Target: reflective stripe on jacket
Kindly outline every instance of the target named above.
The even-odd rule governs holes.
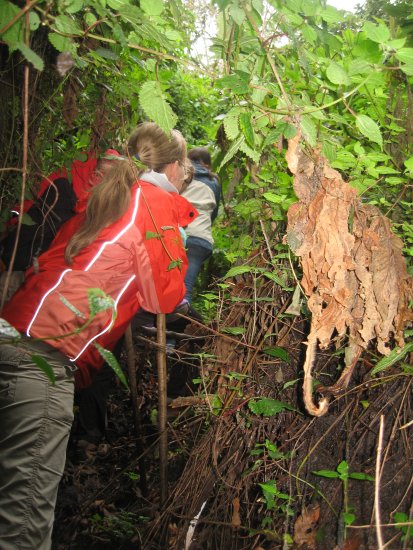
[[[141,181],[132,188],[129,208],[121,218],[102,230],[94,242],[82,250],[73,260],[72,266],[64,262],[64,253],[67,242],[83,221],[83,214],[76,215],[62,227],[48,251],[39,257],[39,273],[31,269],[27,272],[25,284],[13,297],[3,310],[3,317],[20,332],[36,338],[49,338],[47,342],[62,352],[82,370],[83,384],[91,380],[89,371],[100,367],[103,361],[93,343],[97,343],[107,349],[112,349],[132,317],[140,307],[154,313],[169,313],[181,302],[185,293],[184,278],[187,267],[187,259],[179,231],[179,225],[186,225],[196,217],[196,210],[182,197],[165,191],[151,184]],[[89,324],[90,310],[87,290],[91,288],[99,288],[114,300],[114,308],[97,313]]]

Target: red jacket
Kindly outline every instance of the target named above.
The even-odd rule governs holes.
[[[72,266],[64,262],[64,252],[68,240],[81,224],[84,215],[80,213],[63,225],[50,248],[39,259],[39,272],[35,274],[31,267],[26,274],[26,282],[5,307],[2,316],[20,332],[32,337],[43,338],[67,335],[59,339],[48,339],[48,343],[58,349],[81,369],[81,386],[90,382],[92,371],[103,365],[103,360],[94,346],[94,341],[107,349],[112,349],[133,316],[140,307],[154,313],[170,313],[182,300],[185,293],[184,278],[187,267],[187,260],[178,226],[186,225],[196,217],[196,211],[186,199],[141,180],[131,189],[131,203],[126,213],[117,221],[102,230],[94,242],[82,250],[73,260]],[[89,325],[77,332],[89,320],[88,288],[99,288],[114,300],[114,307],[98,313]],[[175,267],[177,260],[182,268]]]
[[[97,161],[96,155],[88,151],[86,160],[74,160],[70,167],[70,176],[73,189],[79,203],[75,207],[75,212],[81,211],[81,208],[87,199],[90,191],[98,179],[94,177],[94,170],[96,169]],[[36,198],[40,198],[52,182],[60,178],[68,178],[68,172],[64,166],[46,177],[40,182],[38,192]],[[23,212],[27,212],[35,202],[35,199],[25,199],[23,206]],[[12,226],[17,224],[18,216],[12,218],[8,221],[8,225]],[[13,206],[13,212],[17,214],[20,210],[20,205]]]

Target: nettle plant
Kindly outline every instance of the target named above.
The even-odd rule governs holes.
[[[337,466],[336,470],[320,470],[311,472],[315,475],[326,478],[340,480],[342,484],[343,494],[343,501],[344,503],[342,516],[345,528],[348,526],[353,524],[356,519],[353,507],[349,504],[348,493],[349,480],[370,481],[374,481],[374,478],[366,473],[354,472],[349,472],[349,466],[346,460],[342,460]]]
[[[313,147],[318,147],[333,167],[340,170],[366,201],[376,204],[394,220],[406,244],[406,253],[411,254],[411,212],[413,161],[409,125],[413,106],[410,91],[413,72],[413,48],[408,46],[408,36],[396,25],[391,26],[381,20],[364,21],[317,0],[280,0],[241,2],[226,0],[215,0],[219,8],[218,34],[212,48],[222,60],[225,74],[217,82],[227,99],[227,107],[222,116],[226,142],[219,169],[232,179],[239,171],[233,209],[244,221],[240,228],[243,235],[253,235],[253,227],[257,220],[264,220],[267,226],[283,217],[290,202],[294,199],[284,159],[286,140],[294,138],[297,132]],[[250,248],[254,246],[250,236]]]

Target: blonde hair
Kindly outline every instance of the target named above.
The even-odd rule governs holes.
[[[103,229],[120,218],[125,213],[129,206],[131,197],[130,190],[141,174],[147,170],[153,170],[157,172],[163,172],[168,164],[178,161],[184,163],[186,159],[186,143],[181,133],[174,129],[169,137],[156,123],[147,122],[139,125],[131,135],[128,141],[125,152],[128,157],[125,161],[114,164],[104,175],[101,182],[92,189],[86,211],[85,219],[82,225],[69,241],[65,250],[65,260],[68,264],[72,263],[74,257],[84,248],[93,242]],[[139,162],[138,166],[131,158],[137,155]]]

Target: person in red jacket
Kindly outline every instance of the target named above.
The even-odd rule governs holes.
[[[184,277],[188,265],[179,229],[185,207],[189,218],[196,216],[196,212],[187,201],[178,195],[185,176],[186,144],[181,134],[175,130],[169,136],[153,123],[140,124],[128,141],[127,156],[104,176],[101,183],[92,189],[86,210],[68,221],[61,229],[51,247],[39,257],[38,270],[29,269],[24,284],[6,305],[2,314],[5,320],[23,335],[16,345],[4,344],[0,346],[0,540],[2,550],[21,548],[49,549],[57,490],[64,466],[66,448],[73,415],[74,371],[85,381],[91,378],[90,368],[103,363],[101,352],[113,346],[139,307],[154,313],[170,313],[183,300],[185,293]],[[52,368],[56,382],[52,384],[49,378],[36,364],[42,364],[42,357]]]

